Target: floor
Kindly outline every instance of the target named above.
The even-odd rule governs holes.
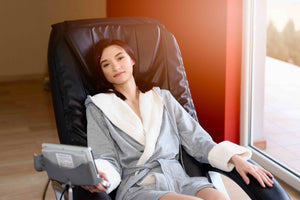
[[[264,151],[283,164],[300,174],[300,100],[300,67],[275,59],[267,57],[266,61],[265,84],[264,120],[264,136],[267,143],[266,149]]]
[[[43,187],[45,186],[47,179],[47,175],[43,172],[36,172],[33,167],[33,153],[40,154],[41,144],[46,141],[49,142],[58,143],[53,111],[52,110],[52,104],[49,92],[44,91],[42,81],[35,80],[33,81],[25,81],[6,83],[0,83],[0,135],[1,139],[0,152],[0,200],[19,200],[27,199],[34,200],[41,199]]]
[[[6,83],[0,83],[0,135],[1,139],[0,152],[0,200],[24,200],[22,199],[38,200],[42,199],[43,191],[47,181],[47,176],[45,172],[36,172],[33,167],[33,153],[40,154],[41,144],[44,142],[58,143],[58,140],[51,99],[51,94],[43,89],[43,80],[32,80],[30,81],[22,81]],[[225,185],[232,200],[245,200],[249,199],[235,184],[227,178],[223,177]],[[284,186],[293,200],[300,199],[300,194],[287,186]],[[55,200],[53,189],[49,189],[46,196],[46,200]]]

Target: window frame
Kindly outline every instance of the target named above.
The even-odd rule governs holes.
[[[274,175],[299,191],[300,191],[300,176],[290,170],[283,164],[269,156],[252,145],[253,137],[254,136],[250,133],[258,130],[260,125],[254,122],[264,121],[258,117],[263,118],[263,109],[256,105],[264,105],[264,87],[260,87],[264,84],[264,67],[257,67],[265,64],[266,50],[266,25],[266,18],[267,0],[243,0],[243,25],[242,48],[242,58],[241,83],[240,132],[240,144],[252,150],[253,154],[252,159],[268,170]],[[261,113],[254,118],[255,113]],[[258,98],[254,96],[258,94]]]

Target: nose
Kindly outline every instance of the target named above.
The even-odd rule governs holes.
[[[112,67],[114,71],[116,71],[120,69],[120,64],[117,62],[113,62],[112,65],[113,63],[113,67]]]

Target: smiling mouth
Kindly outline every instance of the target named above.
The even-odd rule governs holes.
[[[118,73],[113,76],[114,78],[118,77],[125,72],[120,72]]]

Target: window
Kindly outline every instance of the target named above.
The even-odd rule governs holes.
[[[271,171],[274,175],[283,180],[300,192],[300,81],[300,66],[296,66],[300,59],[300,44],[296,45],[298,34],[300,36],[300,29],[293,20],[300,20],[300,12],[298,19],[292,15],[292,9],[299,5],[298,10],[300,9],[300,0],[244,0],[243,21],[243,43],[241,109],[241,144],[247,146],[253,150],[253,159],[267,169]],[[282,30],[278,31],[276,26],[283,22],[272,18],[272,12],[276,12],[276,5],[283,11],[289,14],[285,24],[281,25]],[[288,47],[280,47],[284,42]],[[279,36],[285,33],[287,37]],[[279,16],[278,12],[273,16]],[[282,15],[278,19],[283,20]],[[285,42],[279,40],[286,40]]]

